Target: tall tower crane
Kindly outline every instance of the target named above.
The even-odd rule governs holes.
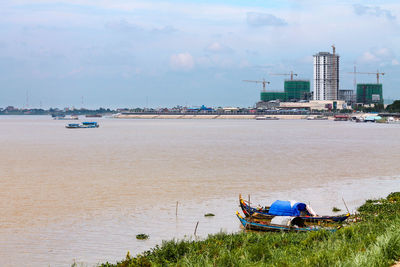
[[[379,79],[382,74],[382,76],[386,73],[381,72],[380,73],[378,69],[377,72],[356,72],[354,68],[354,72],[348,72],[354,74],[354,75],[357,74],[363,74],[376,75],[377,80],[377,84],[379,84]]]
[[[293,76],[297,76],[299,75],[292,72],[294,71],[290,71],[290,73],[284,73],[280,74],[282,73],[276,74],[269,74],[272,75],[282,75],[286,76],[290,75],[290,80],[293,80]]]
[[[242,80],[245,82],[251,82],[258,83],[262,83],[263,87],[262,92],[266,92],[266,84],[270,84],[270,82],[265,80],[264,77],[262,81],[246,80]]]

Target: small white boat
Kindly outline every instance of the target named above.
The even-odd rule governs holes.
[[[77,120],[80,118],[76,115],[72,115],[68,117],[57,116],[53,118],[56,120]]]

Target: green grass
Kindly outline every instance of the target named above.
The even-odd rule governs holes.
[[[124,260],[115,264],[107,263],[102,264],[101,267],[117,266],[121,267],[134,266],[300,266],[389,266],[400,258],[400,193],[391,193],[387,199],[369,200],[360,208],[356,218],[357,223],[351,223],[335,232],[323,231],[304,233],[269,233],[241,232],[234,234],[228,234],[222,233],[211,235],[206,239],[201,241],[179,240],[165,241],[151,250],[133,257],[128,254]]]

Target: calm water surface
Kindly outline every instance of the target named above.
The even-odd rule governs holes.
[[[91,266],[101,262],[121,260],[127,253],[136,254],[166,240],[192,236],[197,220],[199,224],[197,232],[200,238],[219,231],[234,232],[241,230],[234,214],[238,207],[237,195],[250,195],[253,203],[265,205],[276,199],[296,199],[311,204],[319,214],[329,214],[334,205],[343,209],[342,196],[352,211],[367,198],[384,196],[393,191],[400,191],[400,125],[360,124],[347,122],[315,121],[196,120],[123,120],[102,118],[97,120],[100,124],[99,129],[67,129],[63,127],[69,121],[56,121],[47,116],[0,116],[0,213],[0,266],[70,266],[74,261]],[[150,240],[140,241],[134,237],[140,233],[150,234]],[[204,213],[215,213],[215,217],[205,218]],[[177,218],[174,210],[179,201]]]

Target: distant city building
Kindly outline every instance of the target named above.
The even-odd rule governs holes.
[[[262,92],[260,93],[260,97],[261,101],[266,102],[270,101],[274,101],[277,100],[282,102],[287,101],[287,94],[284,92],[280,92],[274,91],[276,92],[270,91],[268,92]]]
[[[17,111],[18,109],[13,106],[7,106],[5,109],[5,111]]]
[[[382,84],[357,84],[357,103],[368,104],[383,104],[383,99]]]
[[[296,109],[300,110],[321,111],[339,110],[348,109],[349,107],[344,100],[320,100],[316,101],[314,100],[310,100],[312,101],[298,102],[281,102],[279,106],[279,109],[287,109],[291,110]]]
[[[261,92],[260,97],[261,101],[267,102],[269,101],[273,101],[277,100],[281,102],[294,101],[294,102],[304,100],[310,100],[310,81],[306,80],[285,80],[284,85],[284,92],[275,91]]]
[[[269,102],[264,101],[260,101],[256,103],[256,108],[259,109],[276,109],[280,106],[280,102],[279,100],[277,101],[267,101]]]
[[[347,104],[352,105],[355,103],[356,103],[356,96],[354,92],[354,90],[348,89],[340,89],[339,92],[338,96],[338,100],[344,100]]]
[[[308,80],[285,80],[284,85],[284,91],[286,95],[288,101],[292,101],[309,100],[310,98],[310,81]]]
[[[339,55],[335,54],[335,49],[333,45],[333,53],[325,52],[320,52],[314,56],[314,85],[313,100],[337,100],[339,91]]]

